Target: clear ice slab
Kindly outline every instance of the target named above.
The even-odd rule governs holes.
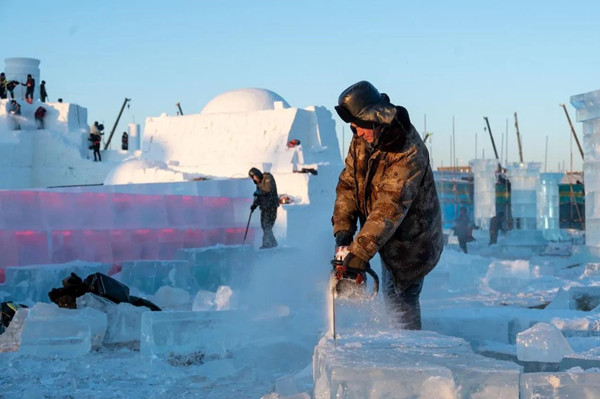
[[[313,359],[313,375],[315,386],[315,399],[341,397],[349,399],[354,398],[476,398],[499,397],[519,397],[519,377],[521,368],[513,363],[495,360],[474,354],[464,340],[427,331],[394,331],[368,335],[351,335],[338,338],[336,347],[332,339],[324,337],[315,349]]]

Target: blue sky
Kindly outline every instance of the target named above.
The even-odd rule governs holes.
[[[1,57],[29,57],[41,59],[40,69],[52,101],[59,97],[88,107],[88,121],[100,120],[111,130],[125,96],[133,100],[116,132],[124,131],[126,122],[144,123],[145,117],[176,113],[175,102],[180,102],[184,113],[197,113],[214,96],[229,90],[256,86],[277,92],[295,108],[321,104],[332,111],[341,90],[360,80],[370,80],[380,91],[388,93],[393,103],[406,106],[417,129],[422,133],[426,114],[427,130],[433,132],[433,158],[436,166],[449,164],[453,116],[455,121],[456,155],[462,165],[475,156],[475,134],[478,156],[493,154],[483,117],[488,115],[499,152],[508,117],[508,161],[518,161],[513,113],[518,112],[525,161],[544,161],[546,136],[549,136],[548,170],[556,170],[559,163],[569,166],[570,131],[560,103],[569,103],[570,96],[600,89],[600,1],[466,1],[376,2],[352,1],[134,1],[128,0],[93,2],[0,0],[4,41]],[[580,157],[574,144],[574,169],[581,169]],[[575,123],[575,110],[569,105],[568,110]],[[581,138],[581,125],[576,122],[576,129]],[[343,128],[336,116],[340,133]]]

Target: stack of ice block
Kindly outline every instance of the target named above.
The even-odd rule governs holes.
[[[537,189],[537,229],[542,230],[545,238],[554,241],[560,239],[559,214],[559,185],[564,173],[541,173],[539,183]]]
[[[585,217],[586,245],[600,250],[600,206],[596,207],[600,202],[600,89],[592,92],[572,96],[570,102],[577,110],[577,121],[583,122],[584,171],[585,181]]]
[[[474,181],[474,198],[475,220],[475,224],[483,228],[489,227],[489,219],[496,214],[495,208],[496,204],[495,183],[496,182],[495,175],[498,165],[498,161],[489,159],[474,159],[469,162],[472,169]]]
[[[473,353],[467,343],[459,338],[450,337],[427,331],[397,331],[395,332],[382,332],[372,335],[352,335],[339,338],[336,346],[331,339],[323,339],[315,349],[313,359],[314,394],[316,399],[337,397],[352,398],[377,398],[381,397],[406,398],[473,398],[496,397],[519,397],[519,380],[521,368],[513,363],[493,360]]]
[[[515,221],[514,225],[516,229],[525,230],[535,230],[537,226],[537,189],[539,184],[541,163],[530,162],[532,163],[512,163],[507,165],[511,187],[511,208],[512,216]]]
[[[122,263],[121,281],[130,287],[135,288],[147,294],[154,294],[160,287],[168,285],[175,286],[174,275],[179,268],[189,268],[189,261],[185,260],[167,260],[163,261],[157,260],[138,260],[136,261],[128,261]]]

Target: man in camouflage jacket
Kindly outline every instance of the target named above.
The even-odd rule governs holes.
[[[354,134],[336,190],[337,195],[332,219],[336,241],[336,254],[347,253],[343,260],[345,267],[361,270],[365,270],[376,253],[380,254],[382,265],[382,285],[386,305],[395,324],[407,329],[421,329],[419,297],[425,276],[436,266],[443,248],[443,239],[440,207],[426,146],[411,123],[406,109],[390,104],[388,95],[381,94],[369,82],[363,81],[351,86],[340,95],[336,111],[345,122],[350,123]],[[356,236],[357,220],[361,226]]]
[[[261,216],[261,226],[263,230],[263,237],[261,249],[276,247],[278,244],[272,230],[277,217],[277,209],[279,205],[279,201],[275,179],[272,174],[266,172],[262,173],[258,168],[250,168],[249,175],[256,185],[256,190],[254,194],[254,201],[251,207],[251,212],[260,206]]]

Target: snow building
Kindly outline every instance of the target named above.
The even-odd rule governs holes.
[[[102,162],[93,162],[88,146],[89,128],[86,108],[69,102],[27,104],[15,90],[15,98],[21,106],[21,116],[9,115],[9,100],[0,100],[0,168],[4,177],[0,184],[0,205],[4,211],[0,217],[0,246],[7,254],[0,262],[0,283],[4,278],[4,267],[67,262],[78,260],[113,263],[131,259],[171,259],[178,248],[191,248],[220,244],[233,245],[242,243],[254,187],[247,174],[250,167],[272,172],[276,179],[279,194],[286,197],[286,203],[280,207],[275,232],[278,238],[292,240],[299,238],[287,236],[288,230],[304,234],[302,229],[288,229],[289,225],[300,224],[308,229],[307,215],[320,209],[329,215],[332,209],[336,182],[342,167],[334,123],[330,112],[323,107],[293,108],[277,94],[265,89],[244,89],[221,94],[208,103],[200,114],[147,118],[144,135],[137,124],[129,125],[130,149],[102,151]],[[40,65],[37,59],[16,64],[15,76],[29,73]],[[261,238],[259,218],[256,214],[250,225],[247,244]],[[37,129],[33,115],[39,105],[47,109],[44,129]],[[328,217],[318,218],[318,223],[329,224]]]

